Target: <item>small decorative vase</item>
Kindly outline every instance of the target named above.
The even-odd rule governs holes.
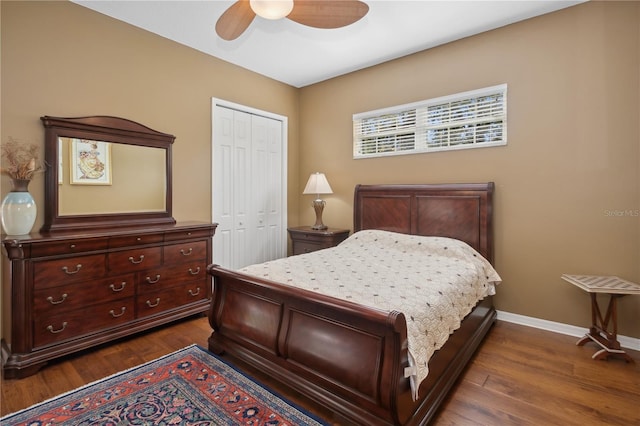
[[[37,213],[37,207],[33,198],[28,191],[28,186],[31,180],[19,179],[12,179],[12,189],[2,201],[1,209],[2,215],[1,219],[2,227],[7,235],[25,235],[30,233],[35,221]]]

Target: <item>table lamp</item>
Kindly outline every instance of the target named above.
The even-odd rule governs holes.
[[[325,203],[325,201],[320,198],[320,194],[332,194],[333,192],[324,174],[317,172],[311,175],[302,194],[316,194],[316,199],[312,202],[316,215],[316,222],[311,228],[315,230],[323,230],[329,228],[322,223],[322,214]]]

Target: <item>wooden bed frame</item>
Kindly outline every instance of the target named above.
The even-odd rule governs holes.
[[[430,373],[419,387],[419,400],[412,401],[409,380],[404,377],[404,369],[408,366],[407,329],[404,314],[395,311],[385,312],[228,270],[211,264],[207,270],[214,277],[214,298],[209,316],[213,332],[209,339],[209,349],[215,353],[227,352],[328,408],[350,423],[372,425],[415,425],[428,423],[494,322],[497,315],[490,296],[476,306],[442,348],[433,355],[429,363]],[[492,208],[493,183],[476,184],[416,185],[358,185],[355,190],[354,209],[354,231],[365,229],[381,229],[410,234],[453,237],[468,243],[493,263]]]

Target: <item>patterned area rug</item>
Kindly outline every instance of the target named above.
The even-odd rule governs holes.
[[[107,378],[0,419],[2,425],[225,425],[327,425],[323,421],[302,410],[251,379],[224,361],[200,347],[194,345],[153,361]]]

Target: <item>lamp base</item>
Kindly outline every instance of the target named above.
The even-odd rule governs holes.
[[[322,215],[325,203],[325,201],[321,199],[317,199],[313,201],[313,205],[316,215],[316,220],[315,224],[310,229],[317,230],[325,230],[329,228],[322,223]]]

